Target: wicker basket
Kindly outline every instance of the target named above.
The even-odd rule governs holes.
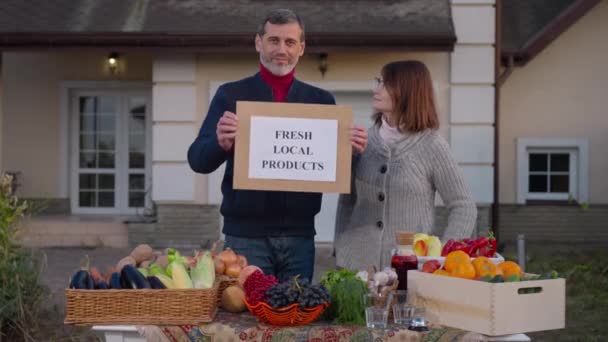
[[[239,284],[237,279],[228,277],[224,275],[223,275],[218,278],[219,282],[219,286],[217,298],[217,306],[221,308],[221,300],[224,290],[230,286]]]
[[[137,290],[133,289],[121,290],[84,290],[66,289],[66,313],[65,324],[81,325],[193,325],[212,322],[217,312],[217,302],[219,282],[215,282],[214,287],[210,289],[165,289],[159,290],[145,289]]]
[[[274,325],[281,326],[299,326],[309,324],[317,319],[329,305],[327,302],[312,308],[300,309],[298,303],[295,303],[287,307],[279,309],[274,309],[266,303],[262,302],[252,306],[245,300],[245,303],[250,312],[260,320],[260,321]]]

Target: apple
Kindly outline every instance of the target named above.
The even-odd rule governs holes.
[[[414,252],[416,255],[417,256],[427,256],[428,250],[428,246],[425,240],[419,240],[415,242],[414,247]]]

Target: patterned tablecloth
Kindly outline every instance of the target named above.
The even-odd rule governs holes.
[[[179,326],[141,327],[140,332],[150,341],[192,342],[197,341],[235,341],[265,342],[270,341],[297,341],[301,342],[310,341],[316,342],[329,341],[333,342],[352,341],[371,341],[375,342],[390,341],[484,341],[483,337],[479,334],[448,328],[436,327],[425,333],[412,332],[403,327],[391,326],[385,330],[374,330],[359,326],[351,326],[333,325],[328,322],[316,322],[309,325],[298,327],[279,327],[261,323],[250,313],[235,314],[219,311],[213,323],[197,326]]]

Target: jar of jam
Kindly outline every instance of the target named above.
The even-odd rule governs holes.
[[[413,249],[414,233],[406,232],[398,232],[396,236],[397,242],[397,248],[395,249],[391,259],[391,267],[394,268],[397,274],[399,283],[398,286],[398,290],[407,290],[407,272],[410,270],[417,270],[418,266],[418,261]]]

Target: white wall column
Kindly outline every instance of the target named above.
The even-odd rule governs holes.
[[[178,56],[159,56],[155,58],[153,65],[153,105],[152,164],[153,200],[158,203],[182,203],[195,202],[195,174],[190,168],[187,161],[187,151],[196,134],[197,129],[196,116],[196,60],[195,55],[182,55]]]
[[[494,75],[495,27],[495,0],[452,0],[451,5],[457,40],[454,50],[450,57],[450,144],[455,157],[463,169],[468,184],[478,204],[488,204],[493,201],[494,123],[494,95],[495,79]]]

